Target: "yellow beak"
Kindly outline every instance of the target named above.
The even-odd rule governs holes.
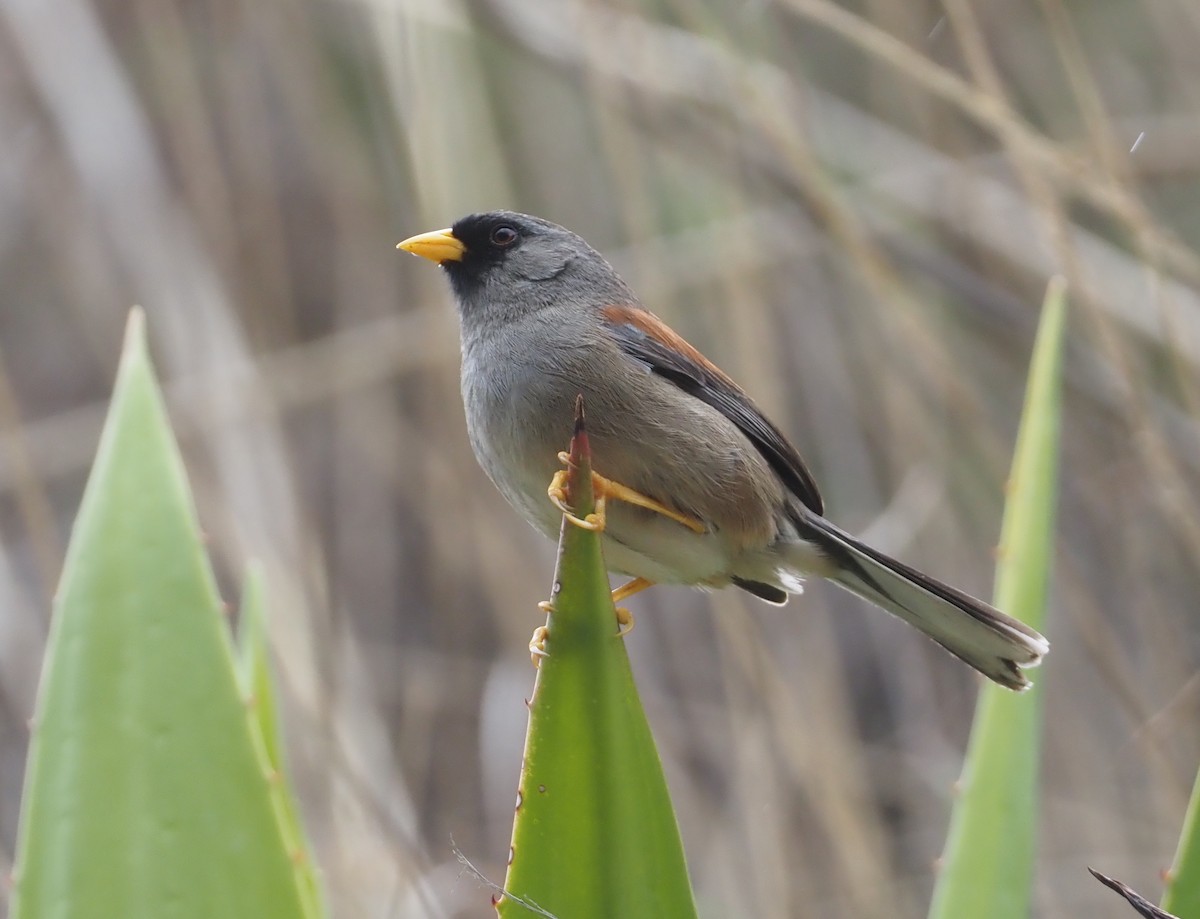
[[[466,248],[460,240],[455,237],[449,228],[413,236],[397,244],[397,248],[441,264],[448,261],[462,261],[466,253]]]

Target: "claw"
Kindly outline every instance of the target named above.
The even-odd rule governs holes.
[[[623,638],[633,631],[635,624],[635,619],[628,609],[624,607],[618,607],[615,609],[618,626],[617,637]]]
[[[612,599],[615,604],[653,585],[652,581],[639,577],[631,580],[620,587],[612,591]],[[617,605],[615,610],[618,624],[617,636],[623,638],[633,630],[635,623],[634,617],[627,608]]]

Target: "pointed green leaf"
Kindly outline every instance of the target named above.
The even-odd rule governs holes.
[[[534,687],[504,896],[496,907],[502,917],[550,915],[570,919],[619,916],[623,919],[684,919],[695,914],[680,837],[656,749],[634,683],[623,639],[619,637],[598,535],[564,521],[545,650]],[[578,433],[572,445],[574,466],[569,489],[577,513],[583,517],[593,509],[586,436]]]
[[[981,691],[941,868],[930,912],[932,919],[1024,919],[1029,916],[1036,845],[1036,823],[1041,717],[1041,691],[1039,685],[1019,696],[989,683]],[[994,605],[1038,629],[1043,628],[1053,547],[1061,383],[1061,366],[1066,310],[1064,286],[1055,278],[1047,291],[1033,356],[1003,521]]]
[[[75,525],[57,596],[35,718],[18,841],[12,916],[21,919],[62,916],[74,919],[226,919],[301,916],[301,898],[239,694],[228,627],[200,539],[194,507],[147,354],[142,316],[137,310],[131,318],[111,408]]]

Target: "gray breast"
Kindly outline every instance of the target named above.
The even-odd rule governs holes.
[[[480,465],[509,502],[539,528],[551,533],[557,532],[558,513],[546,498],[546,488],[559,465],[557,453],[568,448],[573,425],[575,395],[580,391],[578,366],[584,358],[573,350],[560,348],[521,360],[515,355],[528,353],[517,346],[530,339],[514,335],[517,329],[507,328],[499,334],[464,342],[461,384],[470,441]]]

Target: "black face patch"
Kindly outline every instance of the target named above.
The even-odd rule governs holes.
[[[467,249],[465,261],[473,259],[491,262],[499,261],[508,253],[519,247],[524,239],[528,237],[530,231],[514,215],[490,213],[470,215],[459,220],[452,226],[452,233]]]
[[[542,219],[508,211],[495,211],[473,214],[458,220],[449,231],[464,246],[461,261],[444,261],[443,266],[463,309],[479,298],[482,290],[493,290],[492,298],[504,299],[518,284],[550,281],[562,276],[581,255],[593,257],[602,264],[602,260],[580,239],[562,228]]]
[[[470,291],[486,272],[502,263],[509,254],[519,248],[530,234],[530,228],[524,225],[517,215],[505,213],[485,213],[466,216],[455,223],[451,229],[452,234],[463,244],[466,250],[461,261],[443,263],[456,292],[462,295]]]

